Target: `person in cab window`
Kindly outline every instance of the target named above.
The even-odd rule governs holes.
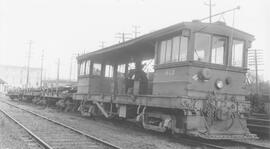
[[[126,80],[126,93],[128,94],[132,94],[134,90],[134,82],[137,81],[139,82],[139,94],[146,94],[147,92],[148,83],[147,74],[143,71],[143,67],[141,63],[139,62],[138,61],[135,65],[135,69],[131,69],[128,74]]]

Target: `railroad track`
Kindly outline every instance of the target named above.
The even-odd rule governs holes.
[[[251,132],[257,133],[257,134],[269,136],[270,130],[270,119],[269,115],[265,114],[257,114],[253,113],[248,119],[247,121],[247,125]]]
[[[46,149],[69,148],[80,149],[78,148],[97,149],[121,149],[117,146],[105,141],[90,135],[71,127],[56,121],[50,119],[19,107],[9,103],[1,101],[1,102],[6,104],[10,107],[4,106],[0,106],[0,111],[10,119],[16,123],[22,128],[44,148]]]
[[[232,141],[226,140],[220,141],[216,141],[201,139],[195,139],[191,137],[179,137],[174,139],[177,140],[175,141],[180,140],[179,142],[184,142],[190,144],[196,144],[202,147],[203,148],[225,149],[230,148],[235,148],[252,149],[267,149],[270,147],[259,146],[261,145],[252,144],[252,142],[244,141]],[[90,138],[96,140],[102,144],[104,143],[104,141],[97,138],[84,133],[76,129],[61,123],[55,121],[43,116],[19,107],[8,102],[0,100],[0,101],[5,103],[11,106],[12,107],[22,110],[25,113],[29,113],[32,115],[34,115],[52,123],[56,124],[62,127],[64,127],[71,130]],[[109,143],[105,142],[105,144],[110,144],[108,145],[109,147],[107,148],[119,148]],[[54,148],[58,148],[56,147],[51,147]],[[97,147],[100,148],[102,147]]]
[[[197,144],[201,144],[203,149],[204,148],[206,147],[208,149],[208,148],[225,149],[269,149],[269,147],[264,146],[256,144],[253,143],[257,141],[255,140],[207,140],[199,138],[190,137],[188,136],[177,138],[175,139],[178,139],[184,142],[188,142],[192,143],[192,142]]]

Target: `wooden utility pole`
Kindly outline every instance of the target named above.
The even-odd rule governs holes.
[[[73,56],[71,56],[70,62],[70,66],[69,79],[71,82],[72,78],[72,66]]]
[[[263,65],[263,57],[262,50],[254,49],[252,49],[248,51],[248,65],[250,69],[250,71],[255,71],[255,80],[256,94],[260,93],[259,92],[259,79],[258,72],[263,70],[259,69],[259,66],[262,65]],[[255,69],[252,69],[253,68]]]
[[[28,53],[27,68],[26,84],[26,89],[28,89],[29,85],[29,73],[30,69],[29,71],[30,67],[31,52],[31,47],[33,42],[32,41],[31,39],[28,43],[29,45]]]
[[[254,59],[255,63],[255,67],[256,81],[256,92],[258,95],[258,65],[257,56],[257,52],[255,49],[254,53],[255,51],[254,56],[255,56]]]
[[[139,33],[138,28],[139,28],[141,27],[137,25],[133,25],[134,31],[133,30],[134,36],[134,38],[137,38],[137,36],[140,32]]]
[[[105,47],[105,43],[106,42],[102,41],[101,40],[100,45],[99,47],[103,49]]]
[[[125,42],[127,38],[128,39],[132,39],[130,37],[131,33],[127,33],[121,32],[123,33],[118,33],[116,34],[117,36],[115,37],[122,40],[122,42]],[[119,39],[119,44],[121,42]]]
[[[56,93],[58,94],[59,81],[59,77],[60,63],[60,58],[58,58],[57,67],[57,74],[56,87]]]
[[[43,81],[42,83],[43,79],[43,68],[44,54],[44,50],[42,50],[41,61],[41,70],[40,83],[40,88],[42,88],[42,85]]]

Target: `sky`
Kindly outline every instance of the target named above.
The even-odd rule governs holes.
[[[60,58],[60,79],[69,79],[70,68],[72,64],[72,79],[76,79],[76,61],[75,57],[79,54],[85,53],[97,50],[101,48],[101,41],[105,42],[105,46],[116,44],[120,40],[116,38],[118,32],[132,33],[134,30],[133,25],[139,26],[138,30],[141,35],[184,21],[190,21],[203,18],[209,15],[209,8],[205,4],[209,0],[0,0],[0,65],[7,65],[26,66],[29,46],[29,41],[32,40],[30,67],[41,67],[41,60],[42,50],[44,50],[44,59],[45,79],[54,79],[57,75],[57,62]],[[225,21],[227,25],[234,27],[254,35],[256,39],[252,45],[252,49],[263,49],[264,64],[261,68],[265,70],[259,74],[266,80],[270,80],[270,60],[266,59],[270,56],[270,46],[267,42],[267,37],[270,33],[270,15],[269,11],[270,7],[270,0],[212,0],[213,6],[212,11],[213,14],[239,6],[242,8],[235,12],[235,19],[233,24],[233,13],[229,13],[212,19],[215,21]]]

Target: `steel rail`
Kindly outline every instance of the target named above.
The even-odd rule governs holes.
[[[1,100],[0,101],[5,103],[9,105],[24,111],[36,116],[42,118],[55,124],[59,125],[68,129],[72,131],[82,135],[86,137],[96,141],[112,148],[116,149],[120,149],[122,148],[111,143],[96,137],[85,133],[73,127],[69,126],[67,126],[67,125],[60,122],[58,122],[56,121],[41,115],[25,109],[9,103]],[[49,148],[52,149],[54,148]]]
[[[0,101],[17,108],[32,114],[38,117],[40,117],[56,124],[62,126],[71,130],[75,132],[85,136],[89,138],[97,141],[104,144],[116,149],[121,149],[121,148],[112,144],[108,142],[91,135],[85,133],[77,129],[70,126],[68,126],[60,122],[58,122],[56,121],[41,115],[25,109],[12,104],[1,100]],[[192,143],[194,143],[210,147],[218,149],[225,149],[228,147],[221,146],[214,144],[203,142],[199,141],[195,139],[194,140],[187,138],[181,138],[181,141],[184,141],[182,140]],[[244,145],[248,145],[250,147],[254,147],[263,149],[267,149],[270,147],[260,146],[262,145],[251,144],[251,143],[234,140],[224,140],[229,142],[238,143]]]
[[[33,138],[41,145],[46,149],[53,149],[53,148],[41,139],[31,131],[28,129],[23,125],[11,116],[7,114],[4,110],[0,109],[0,110],[5,116],[13,121],[21,127]]]
[[[185,139],[181,138],[181,141],[187,141],[191,143],[195,143],[203,145],[207,147],[210,147],[218,149],[227,149],[227,147],[220,146],[213,144],[202,142],[195,140],[188,139],[184,138]]]
[[[102,143],[104,143],[105,142],[107,146],[109,143],[110,147],[112,147],[117,149],[121,149],[121,148],[114,145],[108,142],[102,140],[93,136],[88,135],[90,134],[85,134],[85,133],[72,127],[66,125],[60,122],[58,122],[54,120],[48,118],[39,114],[33,112],[22,108],[15,105],[11,104],[7,102],[2,101],[0,101],[5,103],[9,105],[10,105],[27,112],[39,117],[43,117],[42,118],[52,122],[59,125],[63,126],[73,131],[75,130],[76,132],[86,136],[86,137],[90,137],[90,138]],[[205,143],[189,139],[184,138],[186,139],[180,138],[183,140],[185,140],[191,143],[195,143],[199,145],[202,145],[218,149],[226,149],[226,147],[224,147],[208,143]]]
[[[269,147],[259,145],[246,142],[239,141],[235,140],[229,140],[232,142],[239,143],[243,144],[248,145],[251,147],[263,149],[269,149]],[[252,140],[251,139],[251,141],[252,141]]]
[[[269,147],[264,146],[250,143],[248,142],[238,141],[240,140],[236,141],[238,140],[223,140],[229,144],[230,143],[234,143],[234,144],[236,143],[237,148],[239,144],[240,145],[246,146],[246,148],[264,149],[269,149]],[[200,144],[210,147],[221,149],[226,149],[230,146],[224,146],[213,144],[209,143],[211,142],[205,143],[207,142],[200,142],[204,140],[196,140],[198,139],[191,140],[191,138],[188,139],[184,138],[185,139],[181,138],[181,140],[184,140]],[[207,140],[210,141],[215,141],[213,140]]]

